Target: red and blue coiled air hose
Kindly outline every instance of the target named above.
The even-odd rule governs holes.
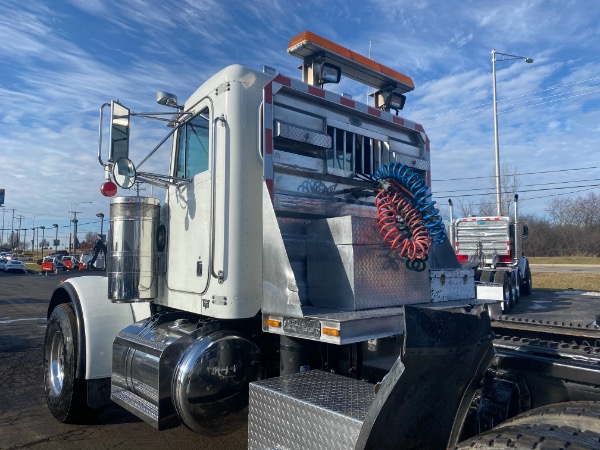
[[[432,194],[428,192],[429,188],[417,172],[411,168],[399,163],[390,163],[379,167],[371,177],[378,187],[375,202],[378,212],[378,223],[382,237],[392,250],[398,250],[400,255],[407,258],[407,268],[414,270],[421,271],[425,269],[425,262],[433,244],[442,243],[446,238],[446,232],[438,209],[434,207],[435,201],[431,200]]]

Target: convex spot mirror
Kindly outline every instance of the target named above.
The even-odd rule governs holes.
[[[120,157],[113,165],[112,173],[115,183],[119,186],[125,189],[131,188],[134,184],[136,180],[136,169],[132,161],[124,157]]]

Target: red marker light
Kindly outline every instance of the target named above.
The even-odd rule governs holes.
[[[117,186],[114,182],[110,181],[107,181],[100,186],[100,191],[102,195],[106,197],[110,197],[114,196],[117,192]]]

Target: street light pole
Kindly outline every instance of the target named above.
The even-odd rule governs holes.
[[[100,235],[100,239],[103,240],[103,225],[104,217],[105,217],[103,213],[97,213],[96,216],[100,218],[101,218],[101,226]]]
[[[533,59],[521,56],[498,52],[494,49],[492,49],[492,64],[493,86],[493,104],[494,126],[495,159],[496,192],[496,197],[497,215],[502,216],[502,205],[501,186],[500,165],[499,146],[498,129],[497,95],[496,91],[496,70],[495,66],[496,62],[496,55],[502,55],[508,57],[498,60],[501,61],[521,59],[528,63],[532,63]]]
[[[58,224],[54,224],[52,225],[55,229],[55,242],[54,240],[55,248],[55,253],[57,253],[58,241]]]

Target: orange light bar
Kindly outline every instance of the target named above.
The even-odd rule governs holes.
[[[281,326],[281,322],[280,320],[272,319],[268,319],[266,322],[269,327],[278,328],[282,327]]]
[[[390,68],[313,33],[309,31],[304,31],[290,40],[288,47],[288,53],[305,60],[323,53],[326,59],[330,60],[340,65],[344,75],[355,80],[369,85],[377,89],[384,89],[395,83],[401,93],[407,92],[414,89],[414,84],[411,78]]]
[[[331,328],[327,327],[323,327],[322,330],[322,334],[335,337],[339,337],[340,333],[340,330],[338,329]]]

